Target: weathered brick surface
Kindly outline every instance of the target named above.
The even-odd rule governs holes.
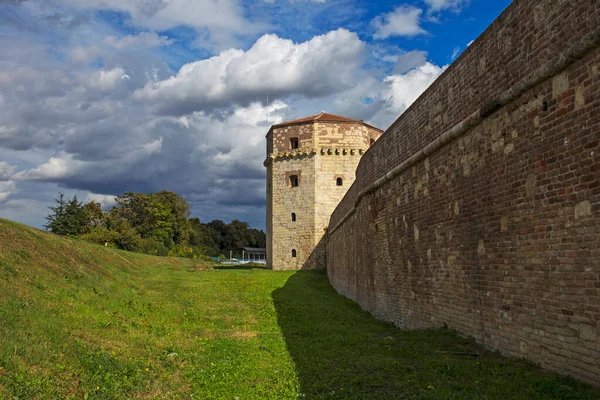
[[[504,354],[528,358],[546,367],[600,385],[600,161],[600,50],[594,49],[563,72],[529,90],[517,100],[492,113],[480,125],[361,199],[354,213],[327,237],[327,273],[334,287],[378,317],[406,328],[438,327],[445,324]],[[336,227],[353,206],[359,192],[482,106],[512,87],[597,28],[600,18],[600,3],[595,0],[549,1],[516,0],[361,158],[355,182],[333,214],[328,227]]]

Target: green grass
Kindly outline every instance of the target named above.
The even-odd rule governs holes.
[[[0,219],[0,399],[141,399],[185,398],[190,399],[479,399],[599,399],[600,392],[572,379],[545,372],[529,363],[489,353],[449,330],[402,331],[389,324],[377,321],[331,289],[324,274],[316,272],[275,272],[257,268],[212,268],[183,259],[153,257],[119,251],[51,235]],[[479,353],[479,357],[460,355],[456,352]]]

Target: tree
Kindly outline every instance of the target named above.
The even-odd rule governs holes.
[[[55,201],[58,205],[48,208],[52,211],[45,219],[49,222],[44,226],[52,232],[61,235],[71,235],[73,236],[82,234],[86,232],[87,228],[86,214],[81,202],[79,202],[76,195],[71,200],[64,200],[64,194],[59,192],[59,196]]]
[[[219,248],[221,253],[222,252],[233,247],[234,247],[233,241],[230,235],[228,225],[221,220],[213,220],[207,224],[212,231],[212,236],[214,241]]]
[[[105,214],[102,210],[100,202],[91,201],[83,206],[86,217],[86,223],[89,229],[106,225],[106,219],[107,218]]]
[[[85,233],[88,228],[87,223],[86,217],[86,213],[83,207],[83,203],[79,202],[76,195],[72,199],[68,201],[65,208],[66,228],[66,235],[76,236]]]
[[[233,220],[229,225],[220,220],[214,220],[205,225],[210,229],[212,238],[219,250],[219,253],[225,253],[228,249],[243,247],[266,247],[266,236],[263,231],[249,228],[247,223],[239,220]]]
[[[213,256],[217,256],[221,253],[213,238],[212,231],[206,224],[202,224],[199,218],[192,218],[188,220],[190,225],[189,238],[189,245],[193,247],[198,247],[203,254]]]
[[[57,205],[47,207],[52,211],[46,218],[47,222],[44,226],[47,230],[60,235],[65,235],[66,229],[65,227],[66,223],[65,216],[66,202],[64,198],[64,194],[59,192],[58,194],[58,198],[54,199]]]
[[[157,255],[165,255],[170,254],[191,257],[222,254],[233,248],[240,247],[265,247],[266,238],[263,231],[249,228],[248,223],[234,219],[229,225],[221,220],[214,220],[205,225],[197,218],[189,218],[190,212],[189,203],[181,196],[171,191],[162,191],[157,193],[141,193],[127,192],[116,198],[116,204],[110,212],[103,212],[100,203],[92,201],[85,204],[79,202],[76,195],[71,199],[65,199],[63,192],[55,199],[56,205],[48,208],[52,211],[47,217],[46,229],[58,234],[78,236],[82,239],[99,244],[107,244],[125,250]]]
[[[163,244],[169,248],[179,244],[188,244],[190,226],[188,221],[189,213],[189,206],[186,200],[177,194],[169,191],[162,191],[157,193],[140,193],[126,192],[116,199],[117,203],[110,214],[127,220],[139,235],[144,239],[153,239]]]
[[[183,197],[173,192],[164,190],[154,195],[160,203],[167,207],[169,214],[168,221],[172,230],[172,239],[175,244],[187,244],[189,239],[190,225],[188,220],[190,213],[189,204]]]

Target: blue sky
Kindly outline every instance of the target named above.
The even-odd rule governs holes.
[[[192,206],[192,214],[204,221],[241,219],[260,229],[265,226],[265,173],[266,93],[270,94],[269,124],[326,111],[364,120],[385,130],[510,3],[506,0],[430,0],[395,2],[339,0],[279,0],[257,1],[215,0],[62,0],[36,1],[8,0],[0,3],[0,216],[40,227],[57,191],[112,206],[114,196],[127,190],[144,191],[172,190],[185,196]]]

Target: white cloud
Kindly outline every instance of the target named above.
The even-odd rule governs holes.
[[[384,79],[384,83],[388,85],[388,89],[385,97],[392,106],[392,108],[398,115],[408,108],[431,84],[444,71],[446,67],[439,67],[428,62],[421,66],[411,70],[404,74],[394,75],[389,76]]]
[[[435,13],[444,10],[450,10],[458,12],[469,0],[423,0],[429,7],[429,11]]]
[[[327,0],[288,0],[292,3],[307,1],[311,2],[316,3],[324,4]],[[276,2],[276,0],[261,0],[265,3],[267,3],[272,4]]]
[[[116,200],[114,195],[108,195],[92,193],[90,191],[87,195],[83,203],[95,202],[100,203],[103,210],[111,208],[116,204]]]
[[[325,110],[369,121],[385,129],[435,77],[441,68],[426,64],[426,54],[421,51],[406,52],[380,41],[381,57],[365,64],[367,45],[355,33],[341,29],[298,43],[272,35],[265,35],[243,50],[227,50],[213,57],[184,65],[178,73],[172,74],[167,65],[189,59],[190,53],[178,47],[155,49],[167,40],[159,34],[118,36],[118,30],[102,29],[99,33],[91,23],[86,35],[69,34],[63,44],[44,60],[29,63],[31,58],[0,54],[0,62],[11,62],[10,68],[0,68],[0,96],[5,100],[0,110],[0,150],[9,155],[0,157],[11,165],[1,165],[0,180],[13,182],[4,186],[4,197],[12,196],[0,208],[2,215],[39,225],[57,190],[106,203],[114,196],[127,190],[144,191],[172,190],[185,196],[192,203],[194,215],[204,219],[237,217],[259,226],[264,225],[265,170],[262,164],[265,157],[266,110],[264,104],[266,93],[270,93],[269,125]],[[83,46],[59,66],[54,54],[69,54],[69,44]],[[383,80],[381,71],[392,69],[395,63],[394,73]],[[96,58],[102,58],[102,62],[80,65]],[[150,3],[140,1],[134,6],[139,8]],[[239,196],[239,188],[244,188],[244,196]],[[20,173],[10,166],[18,164]]]
[[[413,6],[403,5],[398,7],[392,12],[378,16],[370,23],[375,30],[373,37],[375,39],[385,39],[394,36],[405,36],[410,37],[425,34],[427,33],[420,25],[421,16],[423,12],[421,9]]]
[[[13,176],[15,180],[30,181],[53,181],[62,179],[70,176],[71,173],[75,172],[76,167],[80,166],[84,163],[72,159],[69,155],[58,155],[52,157],[45,162],[36,167],[18,172]]]
[[[0,203],[4,203],[5,202],[14,194],[16,190],[16,186],[14,181],[0,181]]]
[[[414,50],[397,56],[394,71],[397,74],[402,74],[410,70],[418,67],[426,63],[427,59],[427,52],[418,50]]]
[[[88,63],[99,58],[113,57],[119,52],[125,52],[129,51],[133,48],[137,50],[142,49],[148,49],[163,46],[168,46],[175,41],[164,36],[160,36],[153,32],[143,32],[137,35],[128,35],[123,37],[119,37],[112,35],[106,36],[102,41],[86,46],[78,46],[72,47],[69,51],[68,56],[70,60],[76,63]]]
[[[378,80],[371,76],[362,77],[354,88],[334,97],[335,112],[342,115],[364,120],[377,127],[385,130],[431,85],[448,66],[439,67],[422,59],[423,53],[414,51],[396,57],[400,64],[395,73],[388,76],[382,80]],[[403,56],[407,56],[405,60],[401,60]]]
[[[455,60],[460,53],[461,52],[461,48],[458,46],[456,46],[453,50],[451,57],[451,60]]]
[[[99,70],[91,75],[84,78],[83,81],[84,85],[89,88],[104,92],[106,92],[114,90],[118,82],[123,79],[126,75],[124,69],[119,67],[109,70]]]
[[[16,172],[16,167],[9,164],[8,162],[4,161],[0,161],[0,181],[6,181],[10,179],[12,175]]]
[[[157,102],[162,109],[175,114],[182,114],[207,107],[221,106],[235,104],[245,105],[270,93],[276,96],[299,94],[308,97],[318,97],[338,92],[354,85],[354,72],[362,65],[365,45],[355,33],[343,29],[339,29],[298,44],[272,34],[264,35],[247,51],[230,49],[211,58],[187,64],[182,67],[176,76],[154,83],[150,83],[133,95],[136,99]]]
[[[205,33],[206,29],[210,34],[210,40],[217,42],[218,47],[223,48],[235,43],[235,36],[264,32],[269,27],[265,24],[255,23],[245,18],[243,8],[237,0],[151,0],[147,1],[133,0],[64,0],[65,4],[82,9],[101,9],[119,11],[129,14],[132,23],[136,26],[158,31],[163,31],[181,26],[193,28],[200,33]]]
[[[141,148],[142,151],[148,154],[153,154],[161,152],[162,149],[163,137],[159,137],[158,139],[153,140],[150,142],[142,145]]]
[[[115,36],[109,36],[104,39],[104,43],[117,49],[124,49],[132,47],[141,47],[145,48],[158,47],[172,44],[175,41],[164,36],[160,36],[153,32],[143,32],[137,35],[129,35],[119,38]]]
[[[95,45],[89,46],[77,46],[72,48],[69,52],[69,59],[77,63],[87,63],[102,56],[104,52],[99,46]]]

